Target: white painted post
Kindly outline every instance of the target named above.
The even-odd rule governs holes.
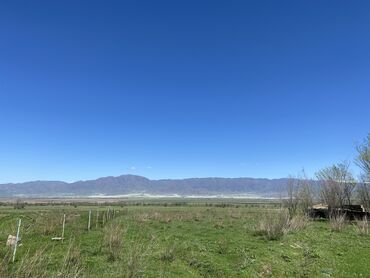
[[[65,225],[66,216],[64,213],[63,218],[62,233],[62,243],[64,241],[64,237]]]
[[[96,228],[98,228],[99,216],[99,211],[97,211],[96,222]]]
[[[91,209],[89,212],[88,225],[88,230],[90,230],[91,220]]]
[[[21,219],[19,219],[18,224],[16,237],[16,241],[14,246],[13,255],[12,262],[16,261],[15,260],[16,252],[19,239],[19,235],[21,223]]]

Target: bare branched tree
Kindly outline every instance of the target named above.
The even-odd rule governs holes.
[[[306,175],[304,170],[302,170],[302,174],[300,177],[300,185],[298,194],[299,202],[299,206],[301,210],[305,213],[307,213],[309,209],[313,204],[314,198],[313,181],[308,179]]]
[[[340,162],[342,163],[335,164],[329,167],[323,169],[316,173],[316,176],[320,184],[321,188],[321,197],[323,202],[327,204],[330,208],[341,207],[344,205],[349,205],[351,204],[353,192],[356,185],[355,181],[352,174],[349,169],[349,162]]]
[[[369,133],[366,140],[361,144],[357,146],[356,150],[357,148],[358,155],[356,159],[356,163],[361,169],[363,173],[362,174],[364,181],[370,182],[370,133]]]
[[[307,213],[309,208],[313,205],[313,197],[312,182],[306,176],[303,169],[302,174],[295,177],[289,177],[286,188],[287,197],[284,201],[284,206],[288,209],[290,217],[293,217],[298,211],[303,213]]]
[[[364,206],[366,210],[370,210],[370,184],[369,182],[361,181],[358,185],[357,193],[360,204]]]
[[[293,217],[296,213],[298,208],[299,200],[299,195],[300,181],[297,179],[293,177],[289,177],[288,180],[286,188],[287,194],[287,198],[283,201],[284,205],[288,210],[290,218],[291,217]]]
[[[357,148],[358,155],[356,159],[356,164],[360,167],[362,171],[360,179],[360,183],[359,183],[357,192],[360,203],[365,206],[365,207],[368,211],[370,208],[370,133],[369,133],[366,140],[361,144],[357,146],[356,150]]]

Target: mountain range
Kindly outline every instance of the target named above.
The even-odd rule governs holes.
[[[0,197],[15,197],[19,196],[38,197],[91,196],[113,196],[133,194],[139,194],[159,196],[173,195],[186,196],[240,196],[244,195],[248,196],[269,197],[278,196],[286,186],[288,178],[275,179],[255,178],[218,178],[214,177],[206,178],[170,179],[151,180],[142,176],[132,175],[122,175],[115,177],[112,176],[99,178],[94,180],[79,181],[70,183],[59,181],[35,181],[20,183],[16,183],[0,184]]]

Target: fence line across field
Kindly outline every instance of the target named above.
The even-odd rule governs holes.
[[[16,255],[18,244],[20,240],[20,231],[22,219],[20,217],[18,220],[17,226],[17,230],[14,244],[13,251],[12,262],[15,262]],[[103,228],[108,221],[108,220],[113,219],[115,215],[115,211],[108,208],[107,210],[102,213],[102,226]],[[66,215],[64,212],[63,216],[61,237],[53,237],[52,240],[60,240],[64,242],[65,233],[66,221]],[[91,228],[92,210],[89,210],[88,215],[88,224],[87,229],[89,232]],[[98,229],[99,225],[99,210],[97,210],[96,213],[96,229]]]

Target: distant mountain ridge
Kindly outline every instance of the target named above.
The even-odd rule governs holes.
[[[228,195],[226,196],[238,195],[255,195],[269,197],[279,195],[287,184],[288,178],[275,179],[255,178],[215,178],[217,177],[203,178],[171,179],[151,180],[142,176],[132,175],[122,175],[115,177],[112,176],[99,178],[94,180],[79,181],[70,183],[59,181],[35,181],[20,183],[16,183],[0,184],[0,197],[14,197],[18,196],[41,197],[78,196],[112,195],[140,194],[159,195],[199,196]]]

